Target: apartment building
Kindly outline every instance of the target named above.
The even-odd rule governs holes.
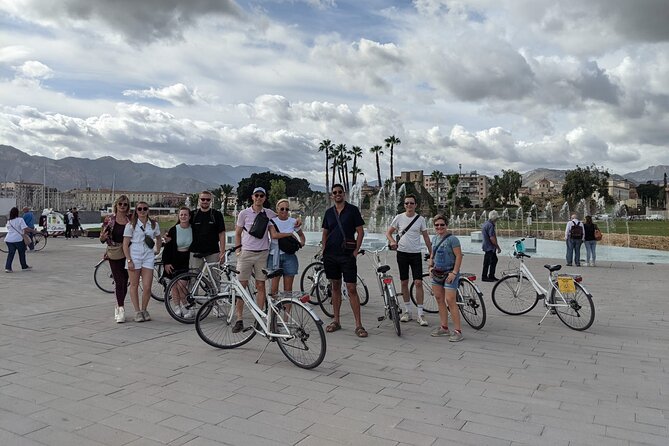
[[[459,181],[457,186],[456,195],[459,197],[468,197],[473,207],[478,207],[482,206],[485,199],[488,195],[489,191],[489,182],[487,176],[478,174],[477,171],[470,171],[472,172],[459,174]]]

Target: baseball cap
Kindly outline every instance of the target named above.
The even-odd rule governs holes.
[[[266,191],[265,190],[263,187],[257,187],[253,190],[253,194],[260,192],[266,195]]]

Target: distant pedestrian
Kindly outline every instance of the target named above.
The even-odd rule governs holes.
[[[417,310],[417,323],[422,326],[429,326],[428,322],[425,318],[423,305],[424,295],[422,276],[423,272],[423,265],[421,237],[425,243],[428,253],[431,252],[431,243],[428,233],[425,219],[416,212],[417,201],[415,195],[407,194],[404,199],[405,212],[395,216],[387,230],[386,235],[390,248],[397,251],[397,261],[401,284],[401,288],[404,306],[404,310],[400,319],[403,323],[411,320],[414,308],[410,299],[409,286],[409,270],[410,268],[416,296]],[[398,235],[393,235],[396,231]]]
[[[585,219],[584,228],[584,243],[586,250],[586,265],[594,267],[596,266],[596,251],[597,241],[595,236],[595,232],[599,230],[598,226],[593,223],[592,217],[588,215]]]
[[[68,239],[72,237],[72,230],[74,223],[74,216],[71,209],[68,209],[64,217],[66,229],[65,232],[65,238]]]
[[[74,238],[78,238],[80,234],[82,229],[79,217],[78,209],[75,206],[72,210],[72,218],[71,222],[72,228],[71,227],[72,233],[72,237]]]
[[[29,229],[23,218],[19,217],[19,211],[17,207],[13,207],[10,211],[9,218],[6,225],[8,232],[4,239],[8,249],[8,255],[6,260],[5,269],[5,273],[12,273],[12,264],[16,253],[18,252],[20,264],[23,270],[28,270],[32,268],[26,263],[26,245],[23,238],[23,234],[28,234],[36,231]]]
[[[34,216],[32,212],[28,206],[23,206],[23,213],[22,217],[25,222],[27,227],[34,230],[35,226],[34,221]],[[29,247],[28,245],[29,250],[33,251],[35,246],[34,241],[33,232],[28,234],[31,240]]]
[[[499,280],[495,275],[496,270],[496,266],[498,262],[497,254],[501,252],[501,248],[499,245],[496,235],[496,222],[500,216],[496,210],[493,210],[489,213],[488,220],[482,225],[482,234],[483,238],[482,249],[484,252],[483,268],[481,280],[487,282],[495,282]]]
[[[567,224],[565,231],[565,238],[567,247],[566,258],[566,265],[571,267],[573,262],[578,267],[580,267],[580,248],[584,240],[585,234],[583,223],[579,221],[576,214],[572,214],[571,219]]]
[[[120,195],[115,201],[112,214],[105,218],[100,234],[100,242],[106,244],[106,249],[105,256],[107,257],[114,281],[116,302],[115,309],[115,322],[123,324],[126,320],[124,304],[127,293],[129,276],[125,267],[126,259],[123,249],[124,232],[129,220],[130,203],[127,195]]]

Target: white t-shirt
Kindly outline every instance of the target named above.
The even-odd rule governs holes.
[[[131,237],[131,244],[130,248],[132,252],[141,253],[144,251],[151,250],[144,242],[145,235],[155,238],[160,235],[160,229],[157,221],[152,226],[151,221],[147,220],[146,225],[142,224],[143,223],[138,219],[134,228],[130,223],[125,226],[123,237]]]
[[[278,232],[283,233],[293,233],[296,229],[296,219],[291,217],[286,220],[280,220],[279,217],[276,217],[271,219],[276,224],[278,228]],[[278,239],[271,239],[270,253],[275,254],[276,252],[283,253],[278,246]]]
[[[4,241],[10,243],[17,243],[22,241],[23,237],[24,229],[28,227],[22,217],[18,217],[8,221],[6,226],[8,231]]]
[[[398,243],[398,251],[409,253],[421,253],[421,244],[422,232],[427,230],[426,222],[423,216],[418,216],[418,218],[404,235],[402,235]],[[401,234],[409,225],[414,219],[416,215],[409,217],[404,213],[396,215],[390,225],[396,229],[395,234],[393,236]]]

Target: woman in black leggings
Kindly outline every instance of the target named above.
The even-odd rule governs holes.
[[[120,323],[125,322],[125,316],[124,303],[128,288],[128,283],[129,277],[125,265],[126,260],[123,254],[122,246],[124,229],[129,220],[129,200],[127,196],[121,194],[114,203],[113,214],[105,219],[100,235],[100,241],[107,244],[107,256],[115,259],[109,258],[109,262],[115,284],[116,305],[115,310],[115,322]]]

